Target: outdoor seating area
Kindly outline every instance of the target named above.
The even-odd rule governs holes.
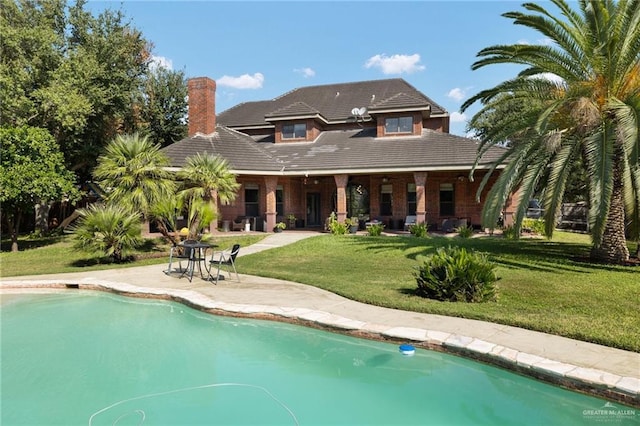
[[[166,275],[173,276],[180,278],[187,277],[191,283],[196,268],[202,280],[212,281],[217,284],[219,280],[223,280],[226,278],[220,273],[226,271],[231,279],[231,271],[235,272],[238,282],[240,282],[240,278],[235,265],[235,259],[239,252],[240,248],[240,244],[234,244],[230,250],[223,250],[219,251],[215,250],[218,246],[214,244],[196,240],[189,239],[171,247],[169,258],[169,263],[167,269],[163,271]],[[187,261],[183,269],[182,261]],[[177,260],[178,266],[176,269],[174,265]]]

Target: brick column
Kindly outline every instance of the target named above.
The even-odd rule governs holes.
[[[425,192],[427,173],[425,172],[414,172],[414,178],[416,186],[416,223],[426,223],[426,192]]]
[[[346,193],[346,188],[348,181],[348,175],[344,174],[342,175],[334,175],[334,179],[336,184],[337,190],[337,203],[336,207],[337,211],[337,215],[336,219],[340,222],[344,222],[347,216]]]
[[[266,232],[271,232],[275,228],[276,222],[276,193],[278,178],[274,176],[265,176],[266,200],[266,229],[263,230]]]

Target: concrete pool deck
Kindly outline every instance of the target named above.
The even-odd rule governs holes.
[[[383,339],[463,355],[501,366],[570,388],[640,407],[640,353],[632,352],[514,327],[481,321],[389,309],[356,302],[314,287],[287,281],[240,274],[241,282],[234,279],[221,280],[217,285],[194,276],[193,281],[163,274],[164,265],[147,266],[87,272],[17,277],[0,281],[0,294],[7,294],[40,290],[73,288],[109,291],[130,296],[153,297],[176,300],[204,311],[229,315],[250,316],[294,322],[331,329],[358,336]],[[273,233],[257,244],[240,249],[240,257],[320,234],[313,232],[296,232]]]

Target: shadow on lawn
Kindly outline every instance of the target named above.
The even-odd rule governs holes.
[[[455,237],[430,237],[426,238],[406,237],[373,237],[363,236],[350,240],[353,245],[366,246],[366,250],[377,253],[394,250],[406,253],[406,257],[414,260],[431,255],[440,247],[455,246],[486,253],[492,262],[507,268],[534,270],[548,272],[561,272],[566,271],[587,273],[591,270],[626,271],[630,269],[625,267],[588,262],[590,246],[583,244],[567,243],[536,239],[530,239],[511,240],[495,237],[485,237],[466,239]]]
[[[20,236],[18,242],[18,246],[20,251],[44,247],[59,243],[65,239],[65,236],[61,236],[56,236],[34,237],[25,236],[27,237]],[[11,251],[11,240],[7,238],[3,238],[0,244],[0,251],[5,252]]]

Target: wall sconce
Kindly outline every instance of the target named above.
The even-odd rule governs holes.
[[[313,183],[316,185],[319,184],[319,180],[318,179],[314,179]]]
[[[458,175],[457,178],[458,181],[463,182],[465,181],[465,176],[463,175]]]
[[[385,177],[382,178],[382,182],[384,183],[388,183],[389,182],[389,178],[385,176]]]

